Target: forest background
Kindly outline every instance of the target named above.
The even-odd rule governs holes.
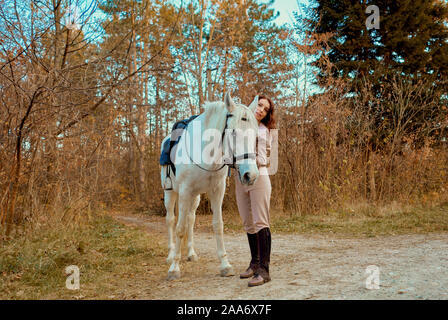
[[[446,0],[374,0],[319,0],[297,3],[291,23],[282,25],[274,23],[278,14],[273,1],[248,0],[118,1],[45,0],[0,0],[0,233],[2,237],[19,236],[38,225],[48,225],[55,217],[64,223],[81,220],[98,211],[142,212],[165,215],[159,172],[160,143],[176,121],[201,112],[205,101],[222,100],[226,91],[246,105],[257,94],[266,94],[274,100],[279,131],[278,170],[271,178],[273,189],[271,204],[273,212],[292,217],[324,215],[331,211],[376,214],[384,208],[427,205],[446,208],[448,181],[447,129],[448,125],[448,9]],[[237,214],[231,178],[224,202],[224,213]],[[370,4],[379,7],[380,28],[367,28],[366,22],[371,15],[366,10]],[[211,211],[205,197],[198,212],[205,214]]]

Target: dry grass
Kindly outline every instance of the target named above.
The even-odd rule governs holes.
[[[164,264],[166,249],[161,244],[156,236],[143,232],[136,228],[125,226],[106,216],[94,216],[90,222],[75,226],[55,225],[31,232],[25,237],[5,242],[0,250],[0,299],[96,299],[133,298],[137,296],[135,288],[132,288],[132,283],[137,283],[151,287],[151,282],[157,282],[155,274],[159,274]],[[65,284],[66,280],[65,268],[70,265],[77,265],[80,270],[80,290],[73,291],[67,289]]]
[[[315,234],[330,234],[335,236],[366,237],[370,237],[386,235],[413,234],[437,232],[448,232],[448,202],[443,202],[438,204],[422,206],[409,206],[400,205],[395,203],[381,207],[367,204],[352,204],[342,209],[319,214],[297,215],[273,210],[271,213],[271,225],[273,232],[290,233]],[[228,230],[243,232],[242,224],[237,213],[225,215],[225,228]]]

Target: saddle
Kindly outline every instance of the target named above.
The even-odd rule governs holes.
[[[181,136],[180,132],[186,129],[189,123],[199,115],[194,115],[189,118],[178,121],[174,124],[171,133],[171,137],[164,142],[161,155],[159,161],[159,165],[169,165],[175,176],[176,169],[174,164],[171,160],[171,156],[172,150],[174,150],[177,145],[179,141]],[[169,177],[169,170],[166,175]],[[172,153],[175,154],[175,152]]]

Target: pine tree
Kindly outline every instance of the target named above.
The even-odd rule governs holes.
[[[396,1],[382,0],[369,1],[355,0],[317,0],[318,5],[314,10],[314,18],[313,25],[317,33],[332,32],[333,36],[329,42],[331,50],[329,54],[330,61],[335,64],[335,75],[345,76],[353,79],[373,74],[396,73],[419,77],[430,76],[436,78],[448,76],[448,28],[446,24],[448,17],[448,9],[446,4],[437,0],[400,0]],[[376,5],[380,11],[380,29],[367,29],[366,22],[368,15],[365,9],[370,5]]]
[[[289,35],[289,30],[284,27],[277,26],[273,21],[278,15],[273,7],[274,0],[267,3],[260,4],[254,1],[248,1],[247,18],[249,23],[243,25],[243,37],[240,46],[241,59],[236,61],[234,72],[235,76],[235,83],[239,94],[243,101],[249,102],[254,95],[262,93],[274,97],[278,100],[287,86],[287,82],[292,76],[293,66],[287,58],[286,40]]]
[[[418,132],[434,135],[438,133],[440,139],[442,130],[434,130],[446,115],[445,111],[448,73],[448,7],[446,1],[434,0],[316,0],[312,15],[306,19],[296,16],[298,26],[309,25],[310,29],[320,34],[329,33],[333,34],[328,42],[329,50],[327,56],[321,56],[314,64],[318,67],[327,57],[334,66],[329,74],[326,69],[321,69],[318,75],[318,82],[324,86],[328,77],[344,77],[350,84],[350,90],[355,97],[362,95],[362,90],[366,83],[372,85],[371,91],[375,100],[366,105],[366,109],[374,106],[375,125],[378,129],[377,142],[386,140],[390,133],[396,111],[396,103],[390,99],[395,94],[394,90],[397,85],[407,89],[422,85],[424,89],[409,93],[411,98],[423,106],[418,110],[409,110],[401,120],[407,127],[408,132]],[[366,21],[370,14],[365,11],[369,5],[376,5],[379,9],[380,29],[367,28]],[[411,114],[413,118],[412,125],[410,119]]]
[[[189,90],[194,93],[192,100],[194,104],[199,105],[206,99],[211,100],[222,99],[227,91],[232,92],[234,96],[239,97],[243,103],[248,103],[256,93],[265,93],[269,95],[279,97],[282,87],[286,86],[286,82],[292,67],[286,58],[286,50],[284,41],[289,35],[287,30],[276,25],[273,21],[277,14],[272,7],[273,1],[265,3],[255,0],[226,1],[222,0],[200,1],[190,1],[186,5],[182,27],[182,32],[185,42],[181,49],[181,62],[187,79],[195,79],[190,82]]]

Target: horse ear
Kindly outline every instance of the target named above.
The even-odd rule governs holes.
[[[224,102],[226,107],[229,112],[233,112],[235,108],[235,104],[232,99],[229,92],[227,92],[225,96]]]
[[[258,94],[254,99],[249,106],[249,108],[252,112],[256,112],[255,111],[258,105]]]

